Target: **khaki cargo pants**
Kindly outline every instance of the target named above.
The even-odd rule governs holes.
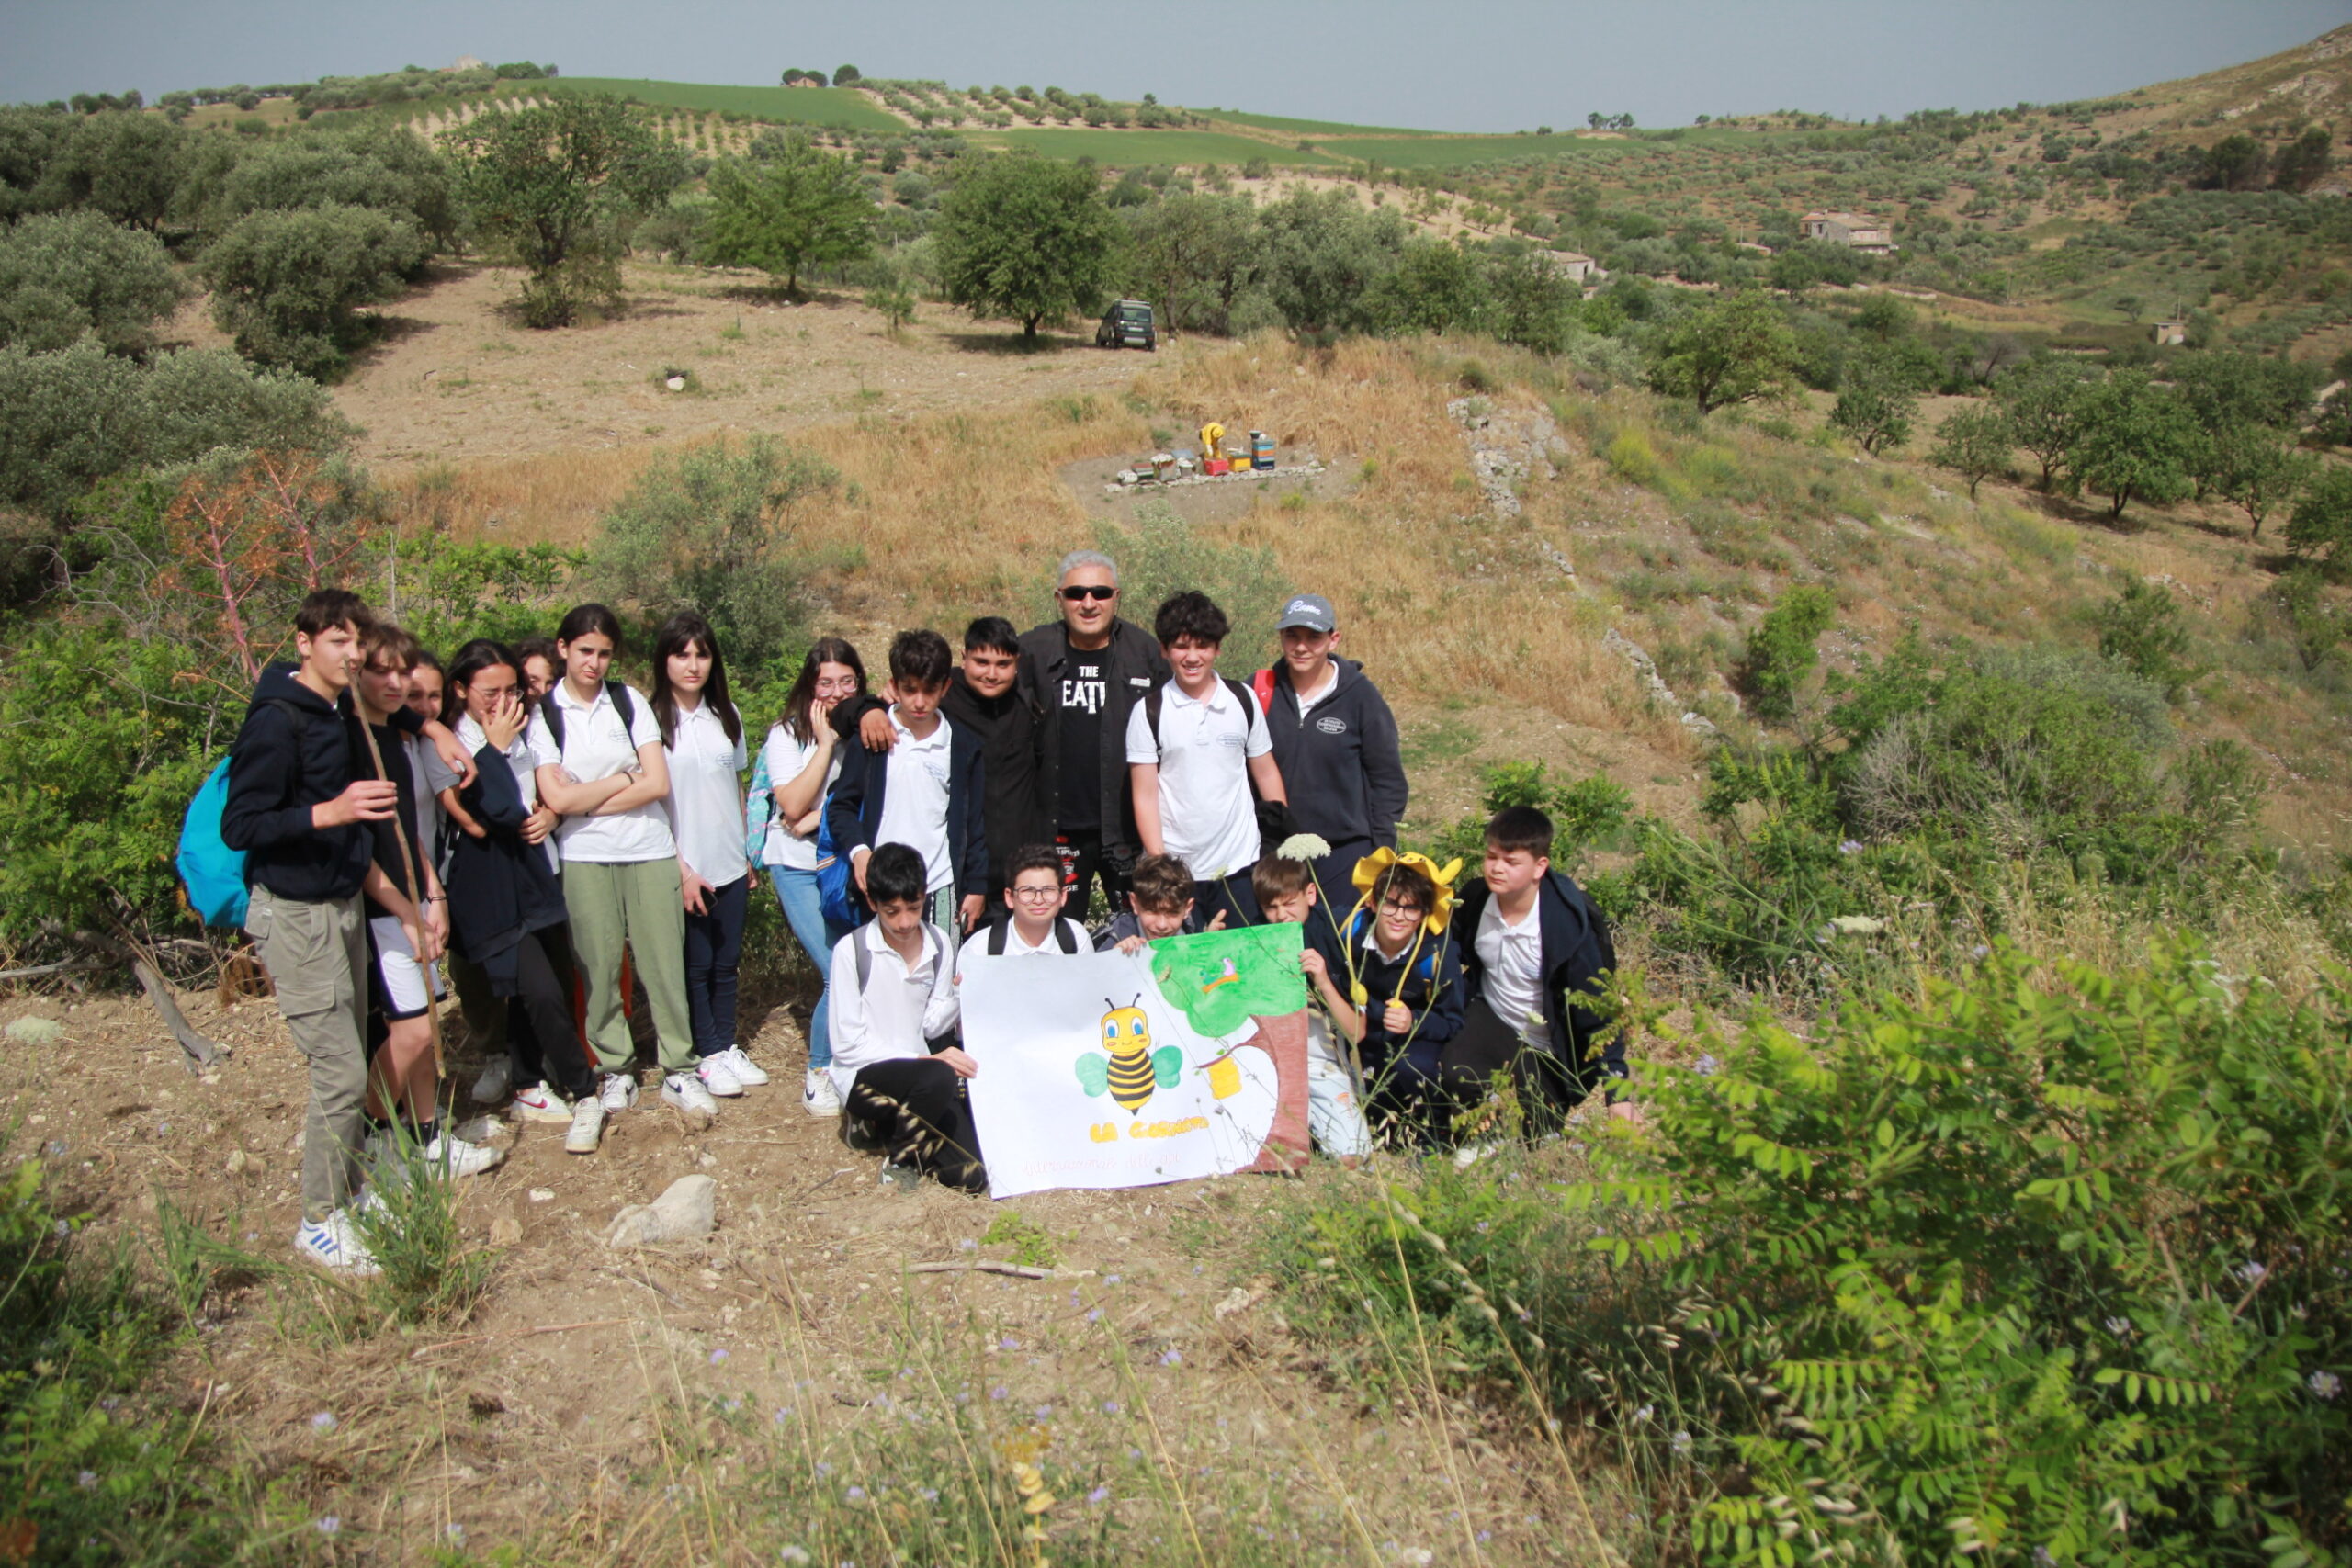
[[[283,898],[258,885],[252,889],[245,929],[272,983],[294,1043],[308,1062],[311,1093],[304,1128],[302,1196],[305,1220],[322,1220],[357,1193],[363,1179],[356,1158],[363,1143],[367,1069],[365,1045],[368,951],[360,896],[323,903]]]

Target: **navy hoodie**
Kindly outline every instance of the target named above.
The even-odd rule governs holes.
[[[1385,699],[1356,661],[1334,658],[1337,687],[1302,718],[1287,665],[1278,663],[1272,670],[1272,697],[1266,715],[1272,749],[1288,796],[1290,820],[1297,831],[1316,833],[1335,846],[1369,839],[1375,847],[1396,848],[1397,822],[1408,807],[1408,789],[1396,721]]]
[[[1616,961],[1609,923],[1573,878],[1555,869],[1547,873],[1539,887],[1538,907],[1543,999],[1551,1052],[1566,1078],[1559,1087],[1566,1103],[1574,1103],[1601,1087],[1612,1101],[1623,1080],[1629,1078],[1623,1030],[1615,1031],[1596,1051],[1594,1041],[1604,1027],[1600,1014],[1589,1003],[1601,993],[1600,973],[1615,968]],[[1467,989],[1472,1000],[1484,998],[1485,968],[1476,952],[1476,936],[1490,893],[1482,877],[1468,880],[1453,914],[1453,944],[1462,954]]]
[[[332,704],[296,680],[296,665],[275,662],[264,671],[232,749],[221,824],[223,843],[246,854],[246,881],[282,897],[309,903],[346,899],[360,891],[374,852],[374,833],[366,823],[321,829],[312,825],[311,807],[336,797],[353,782],[352,751],[356,744],[348,694]],[[404,706],[391,715],[391,725],[406,733],[420,728],[417,716]]]

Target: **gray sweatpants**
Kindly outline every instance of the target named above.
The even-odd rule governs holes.
[[[311,1094],[305,1121],[302,1195],[305,1220],[322,1220],[356,1195],[363,1180],[357,1159],[363,1142],[367,1072],[365,1048],[368,945],[360,896],[321,903],[284,898],[257,885],[252,889],[245,929],[272,983],[294,1043],[308,1062]]]

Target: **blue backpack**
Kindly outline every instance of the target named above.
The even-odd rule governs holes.
[[[826,920],[842,928],[854,928],[865,922],[867,913],[856,893],[850,858],[839,852],[832,835],[829,810],[821,810],[816,838],[817,874],[821,913]],[[828,790],[826,806],[831,802]]]
[[[207,776],[186,809],[175,864],[185,886],[189,906],[207,927],[240,928],[244,922],[250,899],[243,852],[227,847],[220,828],[229,791],[230,756],[224,756]],[[293,705],[275,700],[273,705],[293,711]]]

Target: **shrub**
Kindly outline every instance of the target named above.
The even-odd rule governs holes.
[[[1627,482],[1646,488],[1657,485],[1662,471],[1658,456],[1646,435],[1637,431],[1621,431],[1610,440],[1603,454],[1605,461],[1612,472]]]
[[[162,243],[150,233],[119,226],[92,211],[28,217],[0,231],[0,344],[15,344],[34,352],[62,349],[90,332],[112,353],[136,353],[150,345],[153,324],[175,310],[188,291],[174,268]]]
[[[2306,672],[2316,671],[2346,640],[2350,615],[2329,600],[2317,570],[2301,565],[2284,575],[2271,592],[2272,600],[2285,621],[2299,660]]]
[[[739,444],[725,437],[655,461],[606,515],[586,568],[590,580],[614,599],[634,603],[650,623],[694,608],[709,619],[731,664],[748,678],[784,652],[797,626],[801,608],[797,561],[789,552],[793,507],[838,487],[838,473],[820,459],[762,435]]]
[[[2309,561],[2332,579],[2352,570],[2352,467],[2333,464],[2312,480],[2293,511],[2285,536],[2290,551],[2298,558]]]
[[[2163,586],[2129,575],[2120,595],[2099,608],[2099,652],[2164,691],[2168,700],[2176,703],[2204,671],[2188,663],[2191,639],[2172,594]]]
[[[1549,814],[1555,829],[1550,856],[1556,869],[1574,873],[1588,850],[1605,843],[1623,830],[1632,814],[1632,794],[1621,784],[1600,771],[1577,780],[1555,782],[1541,761],[1491,764],[1484,772],[1479,813],[1461,818],[1434,836],[1428,852],[1441,864],[1459,856],[1474,873],[1484,853],[1486,824],[1497,813],[1510,807],[1534,807]]]
[[[1832,622],[1836,604],[1828,589],[1815,585],[1798,585],[1787,591],[1750,633],[1735,678],[1757,717],[1769,723],[1793,717],[1798,689],[1817,663],[1817,639]]]
[[[1850,363],[1845,374],[1839,396],[1830,414],[1830,423],[1860,443],[1867,454],[1899,446],[1908,439],[1911,423],[1917,413],[1919,395],[1910,367],[1891,353],[1882,350],[1865,354]]]
[[[1594,1178],[1569,1191],[1611,1265],[1607,1287],[1530,1325],[1550,1348],[1555,1397],[1594,1425],[1628,1423],[1635,1407],[1674,1412],[1677,1424],[1638,1423],[1628,1438],[1708,1490],[1690,1518],[1702,1562],[1777,1563],[1789,1547],[1869,1561],[1985,1559],[2192,1563],[2324,1552],[2341,1537],[2352,1428],[2340,1371],[2352,1346],[2343,1213],[2352,1177],[2333,1146],[2352,1088],[2333,1060],[2350,992],[2336,979],[2307,1003],[2226,976],[2191,947],[2166,945],[2141,970],[2116,974],[1999,951],[1968,978],[1869,994],[1803,1041],[1770,1021],[1699,1030],[1639,1079],[1652,1135],[1601,1144]]]
[[[359,307],[395,298],[407,276],[430,254],[426,241],[410,222],[370,209],[328,206],[304,209],[256,211],[241,220],[206,254],[202,268],[215,293],[214,317],[249,358],[322,378],[341,371],[352,352],[373,338],[377,320],[358,314]]]

